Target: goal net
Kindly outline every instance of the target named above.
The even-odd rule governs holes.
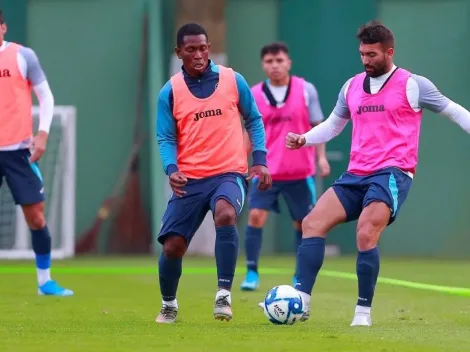
[[[52,258],[61,259],[73,256],[75,243],[75,191],[76,115],[75,106],[55,106],[54,116],[51,126],[46,151],[39,164],[43,179],[45,199],[45,210],[47,222],[51,236],[52,248]],[[31,244],[31,235],[20,206],[16,206],[4,179],[0,191],[0,259],[30,259],[35,257]],[[34,124],[34,131],[37,131],[39,123],[39,107],[34,106],[32,112]]]

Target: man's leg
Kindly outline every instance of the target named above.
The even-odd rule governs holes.
[[[363,203],[364,208],[359,218],[357,226],[357,247],[358,251],[356,269],[357,267],[358,287],[358,299],[352,326],[370,326],[372,323],[370,315],[373,298],[380,268],[380,262],[378,244],[381,234],[385,228],[393,222],[396,218],[400,209],[406,198],[412,182],[411,178],[399,170],[394,168],[388,168],[366,178],[368,185],[368,190],[364,198]]]
[[[297,256],[298,249],[302,241],[302,221],[309,213],[313,208],[316,202],[316,188],[313,176],[305,179],[293,181],[284,182],[281,188],[281,192],[287,204],[293,222],[294,234],[294,251]],[[297,282],[296,275],[294,272],[293,285],[295,286]]]
[[[213,212],[216,231],[215,253],[218,279],[218,291],[216,295],[214,310],[214,317],[219,320],[232,320],[231,299],[231,290],[237,261],[238,251],[238,235],[236,227],[236,221],[243,208],[246,196],[246,182],[241,176],[223,175],[217,188],[211,198],[211,208]]]
[[[296,272],[297,278],[296,289],[300,291],[305,304],[309,307],[311,293],[317,276],[323,264],[325,249],[325,238],[328,232],[335,226],[346,221],[348,215],[334,190],[330,188],[321,196],[318,202],[311,212],[305,217],[302,223],[302,227],[303,237],[297,253],[297,267]],[[307,312],[303,320],[308,319],[309,315]]]
[[[269,213],[267,210],[261,209],[250,209],[248,216],[248,222],[245,234],[245,249],[247,272],[245,279],[241,285],[241,290],[248,291],[256,290],[259,286],[259,279],[258,266],[260,254],[261,252],[263,228],[267,220]]]
[[[253,291],[259,287],[259,280],[258,265],[262,244],[262,240],[263,228],[267,220],[268,216],[270,210],[279,211],[277,201],[279,192],[275,182],[271,188],[265,191],[261,191],[257,189],[257,183],[253,181],[249,193],[249,205],[250,207],[245,235],[245,250],[247,269],[247,273],[245,279],[241,285],[241,290]]]
[[[38,295],[72,296],[73,292],[60,286],[51,279],[51,237],[47,225],[44,210],[44,190],[42,182],[42,176],[37,164],[29,162],[30,152],[25,149],[5,152],[2,152],[3,167],[6,180],[16,204],[21,205],[25,218],[27,224],[30,230],[32,238],[32,244],[35,255],[38,284]]]
[[[380,267],[379,252],[377,246],[381,234],[389,222],[391,213],[388,205],[382,202],[374,201],[365,207],[358,221],[357,228],[357,246],[358,252],[356,266],[358,281],[358,299],[354,318],[351,326],[369,326],[372,324],[370,316],[370,311]]]
[[[192,237],[201,224],[209,208],[205,190],[206,185],[204,181],[189,182],[184,189],[187,193],[183,197],[179,198],[173,195],[169,202],[162,220],[162,227],[159,234],[158,241],[164,246],[158,262],[159,270],[159,277],[160,289],[162,297],[162,308],[156,320],[157,323],[174,323],[178,314],[177,290],[182,271],[182,259],[187,250]]]

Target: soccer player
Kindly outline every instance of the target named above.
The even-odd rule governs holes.
[[[31,49],[12,42],[5,41],[4,37],[7,31],[7,27],[0,9],[0,185],[4,177],[16,204],[21,205],[27,224],[31,231],[32,239],[32,246],[35,253],[39,295],[72,296],[73,292],[58,285],[55,281],[51,280],[50,268],[51,264],[51,239],[46,222],[44,211],[44,192],[41,173],[37,163],[45,152],[49,131],[53,116],[54,104],[54,99],[47,80],[35,52]],[[40,119],[38,132],[33,140],[32,101],[31,86],[40,104]],[[32,156],[29,149],[33,150]]]
[[[161,90],[158,101],[157,124],[157,138],[164,170],[168,176],[173,193],[163,218],[158,240],[164,246],[159,261],[159,277],[163,306],[155,322],[162,323],[174,323],[177,317],[178,305],[176,298],[177,288],[182,269],[182,259],[193,236],[201,224],[207,212],[212,211],[216,229],[215,253],[218,279],[218,286],[213,313],[215,318],[221,320],[232,320],[231,291],[238,253],[238,236],[236,228],[236,220],[242,209],[246,198],[247,181],[255,175],[259,177],[259,188],[264,190],[270,187],[272,181],[266,166],[265,132],[262,120],[249,86],[243,76],[229,68],[216,64],[209,59],[210,45],[205,29],[196,24],[185,24],[177,33],[175,53],[183,62],[182,70],[171,78]],[[240,113],[253,145],[253,165],[248,175],[248,165]]]
[[[247,271],[245,280],[241,285],[242,290],[256,290],[259,285],[258,263],[262,242],[262,232],[270,210],[279,213],[279,195],[283,196],[287,204],[293,222],[296,253],[302,237],[301,224],[303,219],[313,207],[316,201],[316,196],[314,176],[316,169],[315,148],[316,150],[321,176],[327,176],[331,170],[325,155],[325,144],[319,144],[317,148],[311,147],[298,150],[290,150],[286,148],[284,137],[290,130],[300,134],[308,131],[313,126],[317,125],[323,120],[323,116],[316,88],[310,83],[299,77],[290,74],[291,62],[287,44],[279,42],[275,42],[264,46],[261,50],[262,67],[267,77],[265,81],[256,84],[252,89],[253,94],[263,117],[266,134],[267,162],[273,181],[272,188],[264,192],[259,191],[256,187],[249,188],[249,208],[248,223],[245,236],[245,247]],[[257,178],[253,178],[253,184],[256,185]]]
[[[313,210],[303,221],[303,239],[298,251],[297,263],[298,282],[296,286],[308,306],[313,286],[324,259],[325,238],[329,230],[341,223],[358,219],[357,228],[357,258],[358,300],[351,326],[368,326],[372,324],[371,307],[379,271],[380,260],[377,246],[381,234],[386,227],[395,221],[411,186],[418,160],[418,149],[422,110],[426,109],[449,118],[470,134],[470,112],[443,95],[430,80],[397,67],[394,63],[394,37],[391,31],[377,20],[360,27],[357,36],[360,43],[359,50],[365,72],[356,75],[347,81],[342,88],[333,112],[323,123],[304,134],[289,133],[286,137],[286,147],[294,149],[318,143],[325,143],[341,133],[350,119],[353,124],[349,169],[322,196]],[[308,311],[302,320],[309,317]]]

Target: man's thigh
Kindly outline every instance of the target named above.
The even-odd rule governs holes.
[[[0,163],[6,181],[10,189],[13,198],[16,204],[21,205],[28,205],[40,203],[45,200],[42,174],[37,163],[31,163],[29,160],[31,153],[26,149],[20,149],[22,150],[6,151],[0,151]]]
[[[230,203],[234,208],[236,212],[237,216],[239,216],[244,206],[247,196],[247,186],[248,188],[246,178],[242,175],[231,173],[217,176],[215,184],[216,185],[211,193],[209,202],[210,208],[215,215],[216,204],[219,199],[223,199]]]
[[[364,197],[363,204],[364,208],[373,202],[384,202],[389,208],[391,213],[389,225],[395,221],[402,206],[406,199],[412,183],[412,179],[402,171],[396,168],[387,168],[369,176],[368,181],[369,186],[367,192]]]
[[[367,184],[364,183],[363,177],[354,175],[353,175],[345,171],[340,177],[332,186],[332,187],[336,194],[346,213],[346,222],[357,220],[362,212],[364,197],[367,191]]]
[[[188,245],[204,219],[210,207],[210,197],[211,187],[210,183],[203,180],[190,180],[183,189],[187,193],[183,196],[179,197],[173,194],[169,201],[165,212],[162,219],[161,229],[158,237],[158,241],[163,244],[166,238],[170,236],[183,236],[186,240]]]

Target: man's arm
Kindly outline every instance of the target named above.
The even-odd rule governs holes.
[[[239,96],[239,102],[238,107],[240,112],[244,119],[246,131],[247,131],[252,148],[253,165],[262,165],[266,166],[266,154],[267,156],[266,142],[264,126],[261,115],[255,101],[250,88],[244,77],[240,73],[235,73]]]
[[[306,139],[306,146],[315,145],[328,142],[342,132],[349,121],[350,117],[350,112],[346,102],[346,92],[352,79],[351,77],[343,86],[338,96],[338,99],[334,110],[326,120],[313,128],[302,136]]]
[[[454,102],[442,94],[430,80],[422,76],[416,75],[411,76],[415,81],[419,89],[418,102],[419,107],[432,111],[446,117],[460,126],[465,131],[470,134],[470,112],[460,105]]]
[[[25,77],[31,84],[38,100],[40,109],[39,116],[40,121],[39,124],[39,130],[48,133],[52,122],[54,110],[54,98],[49,85],[45,74],[41,66],[38,58],[36,54],[32,49],[25,47],[21,47],[19,52],[26,68]]]
[[[168,81],[161,90],[158,98],[157,109],[156,127],[157,135],[157,142],[159,146],[160,155],[162,162],[164,171],[168,176],[178,171],[177,162],[177,145],[176,124],[169,101],[171,89],[171,83]]]

